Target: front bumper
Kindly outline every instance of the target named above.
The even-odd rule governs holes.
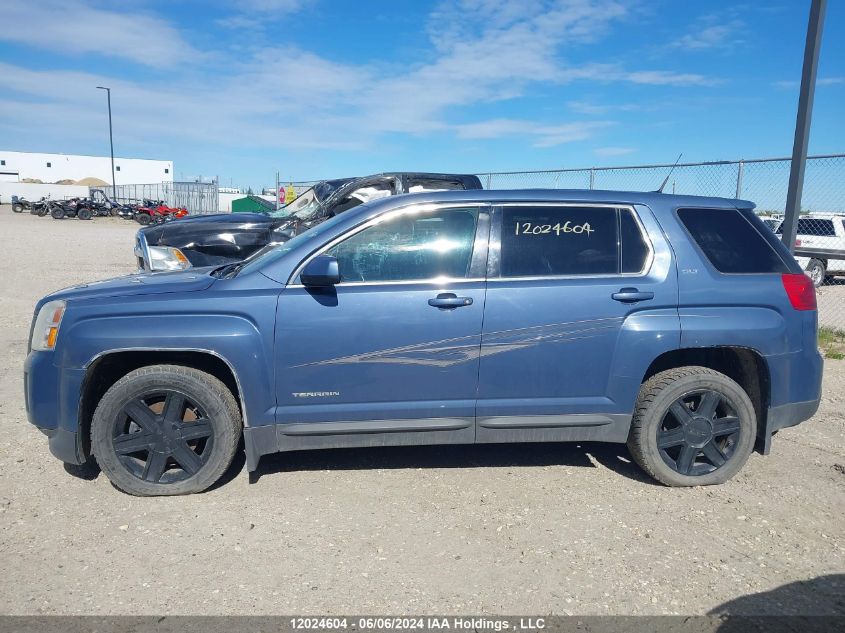
[[[81,438],[78,433],[67,431],[61,428],[49,429],[40,428],[38,429],[48,437],[48,444],[50,452],[57,458],[63,462],[76,465],[80,465],[86,462],[82,445]]]
[[[80,465],[87,460],[84,438],[79,433],[79,407],[85,369],[65,369],[57,367],[53,364],[54,352],[30,352],[25,362],[24,371],[24,394],[28,420],[48,437],[50,452],[64,462]]]

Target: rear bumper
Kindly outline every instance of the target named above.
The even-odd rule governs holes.
[[[808,401],[791,403],[771,407],[767,410],[765,429],[758,429],[758,442],[757,449],[765,455],[769,454],[771,449],[772,437],[775,432],[781,429],[797,425],[811,418],[818,410],[820,403],[820,398]]]
[[[778,430],[796,425],[811,418],[818,410],[820,403],[820,399],[810,401],[793,403],[769,408],[767,419],[767,426],[770,433]]]

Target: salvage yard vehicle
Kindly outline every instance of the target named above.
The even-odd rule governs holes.
[[[420,173],[383,173],[360,178],[347,178],[323,181],[305,191],[277,214],[241,213],[197,216],[183,221],[142,229],[137,233],[134,252],[141,270],[176,270],[197,266],[218,265],[243,260],[262,248],[284,242],[299,233],[337,214],[369,201],[397,194],[429,191],[482,189],[478,176],[459,174]]]
[[[456,191],[387,197],[339,214],[246,261],[223,266],[137,275],[73,287],[42,298],[36,306],[24,379],[29,421],[48,436],[51,452],[66,463],[81,464],[92,454],[115,486],[136,496],[195,493],[210,487],[230,467],[242,436],[248,471],[255,471],[261,455],[291,450],[402,445],[582,441],[627,443],[633,459],[656,480],[670,486],[718,484],[737,474],[755,447],[768,454],[774,432],[809,419],[819,407],[823,363],[817,347],[816,297],[810,279],[746,201],[637,192],[526,190],[518,191]]]
[[[798,262],[810,277],[817,288],[833,280],[834,276],[845,275],[845,214],[825,213],[804,214],[798,219],[796,240],[794,252]],[[782,235],[782,223],[775,230],[778,235]]]
[[[145,199],[142,205],[135,206],[130,216],[141,225],[147,225],[156,223],[160,223],[168,219],[179,218],[185,217],[188,213],[187,209],[180,207],[172,207],[168,205],[163,201],[156,201]]]
[[[12,195],[11,198],[12,211],[15,213],[21,213],[25,210],[31,210],[34,204],[22,196]]]

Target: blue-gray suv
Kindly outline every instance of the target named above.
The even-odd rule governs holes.
[[[673,486],[720,484],[739,471],[755,447],[767,454],[774,432],[812,417],[819,403],[823,362],[817,348],[817,316],[814,288],[788,251],[754,214],[747,201],[632,192],[524,191],[457,191],[394,196],[347,211],[241,263],[182,272],[146,273],[71,288],[43,298],[36,306],[24,376],[29,420],[48,436],[51,452],[66,463],[81,464],[92,455],[117,488],[136,495],[184,494],[206,490],[228,469],[243,437],[248,470],[253,471],[262,455],[281,451],[367,446],[582,441],[626,443],[635,461],[658,481]]]

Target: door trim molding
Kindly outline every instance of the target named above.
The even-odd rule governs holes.
[[[433,431],[451,431],[469,428],[473,425],[474,419],[470,417],[458,417],[454,418],[391,419],[359,421],[321,422],[300,423],[298,422],[277,424],[279,434],[289,436],[315,436],[384,433],[420,432]]]
[[[614,423],[614,416],[602,414],[566,414],[564,415],[539,415],[517,416],[489,416],[479,417],[477,423],[480,428],[497,429],[555,428],[564,427],[589,427],[609,425]]]

